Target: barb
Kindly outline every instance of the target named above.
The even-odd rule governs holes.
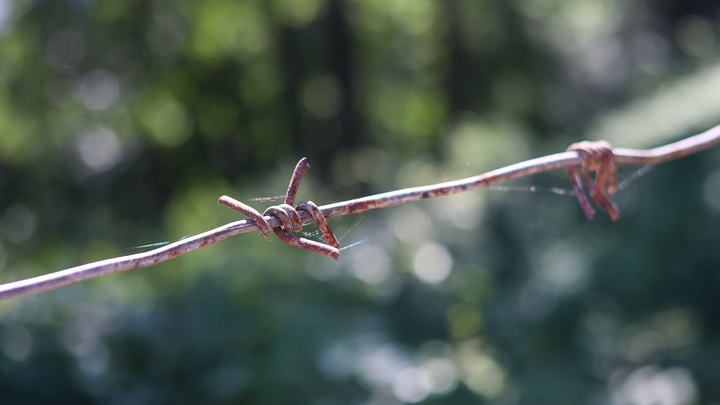
[[[274,216],[280,220],[281,226],[272,228],[275,234],[283,241],[292,245],[331,257],[337,260],[339,259],[340,245],[334,234],[328,225],[325,217],[318,207],[312,201],[304,201],[298,204],[297,209],[301,209],[309,213],[318,225],[327,244],[321,243],[294,235],[289,232],[301,232],[303,228],[303,221],[296,209],[292,206],[304,172],[310,167],[306,158],[302,158],[297,164],[289,184],[284,204],[269,207],[262,215],[253,208],[228,196],[220,196],[219,203],[226,205],[248,216],[260,227],[263,237],[267,238],[270,234],[270,227],[264,216]]]
[[[587,218],[592,221],[595,213],[583,189],[583,183],[588,187],[593,203],[602,205],[615,222],[619,217],[618,207],[609,199],[615,192],[617,180],[617,170],[612,146],[607,141],[591,142],[585,141],[571,145],[567,150],[578,152],[583,159],[580,165],[567,166],[568,177],[575,192],[577,198]],[[596,171],[596,176],[593,181],[586,171]]]
[[[263,229],[253,220],[243,220],[228,224],[147,252],[108,259],[71,268],[40,276],[0,285],[0,300],[42,292],[91,278],[132,269],[151,266],[180,255],[239,234]],[[443,196],[476,189],[507,180],[532,174],[562,168],[583,166],[584,159],[580,152],[573,150],[524,161],[479,175],[463,179],[431,185],[404,189],[326,205],[318,207],[326,219],[373,209],[393,206],[407,202]],[[720,142],[720,125],[702,133],[655,149],[643,150],[620,148],[613,148],[612,153],[616,164],[635,164],[644,165],[661,163],[689,155],[711,147]],[[270,228],[278,228],[283,224],[277,216],[268,215],[263,218]],[[309,211],[301,210],[297,212],[303,222],[311,221],[313,217]],[[595,184],[591,179],[591,186]]]

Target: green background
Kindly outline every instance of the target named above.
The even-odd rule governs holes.
[[[0,0],[0,281],[7,282],[138,251],[134,246],[181,239],[242,218],[216,200],[225,193],[261,209],[272,203],[251,200],[283,194],[295,163],[306,155],[311,165],[297,195],[320,205],[386,191],[461,178],[564,149],[574,141],[605,139],[620,147],[655,147],[720,124],[720,4],[714,1],[570,0],[154,0],[78,0],[52,1]],[[0,302],[0,404],[57,403],[160,404],[230,403],[241,404],[499,404],[717,404],[720,399],[720,188],[719,149],[713,149],[641,172],[634,166],[620,167],[620,180],[637,177],[616,195],[622,218],[614,224],[602,210],[591,223],[585,219],[561,169],[502,184],[513,189],[487,189],[330,220],[343,245],[365,241],[342,252],[339,262],[249,232],[152,267],[98,278],[46,293]],[[305,236],[320,239],[312,224]]]

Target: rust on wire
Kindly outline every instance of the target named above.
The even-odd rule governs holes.
[[[620,148],[611,148],[607,145],[576,146],[573,150],[524,161],[479,175],[443,183],[388,192],[317,207],[325,219],[365,211],[371,209],[389,207],[407,202],[448,195],[476,189],[507,180],[541,172],[562,168],[570,168],[570,180],[577,196],[584,195],[585,201],[579,196],[583,210],[588,218],[592,208],[582,188],[583,182],[590,191],[590,195],[594,202],[607,210],[613,219],[617,219],[619,212],[610,199],[614,191],[615,164],[634,164],[647,165],[661,163],[689,155],[711,147],[720,142],[720,125],[705,132],[658,148],[643,150]],[[308,249],[307,241],[320,245],[309,249],[334,258],[339,257],[339,249],[333,246],[303,239],[282,229],[283,221],[276,215],[261,215],[255,209],[224,195],[219,201],[253,218],[230,223],[194,236],[190,236],[165,246],[142,253],[103,260],[36,277],[0,285],[0,300],[38,293],[103,275],[150,266],[239,234],[259,230],[265,235],[271,227],[281,240]],[[287,224],[285,229],[316,219],[311,212],[304,209],[295,210],[292,206],[302,174],[309,166],[304,158],[298,164],[292,178],[286,198],[286,204],[277,205],[290,216],[292,224]],[[595,181],[588,175],[587,171],[596,171]]]
[[[259,226],[263,236],[267,238],[270,234],[271,227],[264,217],[272,215],[280,221],[280,227],[272,227],[273,232],[283,241],[292,245],[331,257],[339,260],[340,244],[327,223],[326,219],[321,210],[312,201],[302,201],[296,209],[292,206],[304,173],[310,166],[306,158],[302,158],[296,166],[289,184],[284,204],[269,207],[262,215],[253,208],[228,196],[220,197],[219,202],[239,211],[249,217]],[[294,235],[289,232],[300,232],[303,228],[303,220],[297,209],[304,210],[314,219],[328,244],[322,243]]]
[[[285,198],[285,204],[292,206],[294,202],[300,182],[305,172],[310,166],[307,161],[307,160],[304,156],[297,164],[291,178]]]
[[[274,227],[274,230],[279,239],[291,245],[322,254],[337,260],[339,259],[339,255],[340,249],[329,245],[321,243],[292,234]]]
[[[269,208],[278,208],[285,211],[288,215],[289,214],[292,227],[286,231],[290,232],[301,232],[303,228],[303,221],[298,212],[291,205],[287,204],[279,204],[278,206],[274,206]]]
[[[264,211],[262,215],[265,216],[275,216],[280,219],[282,229],[288,232],[295,232],[297,228],[297,222],[291,217],[289,212],[286,207],[280,206],[271,206]],[[299,219],[299,214],[293,210],[295,214]]]
[[[250,206],[225,195],[219,198],[218,202],[244,214],[252,219],[259,226],[261,233],[264,238],[270,237],[270,226],[261,214],[256,210]]]
[[[322,212],[314,202],[310,201],[304,201],[298,204],[298,208],[306,211],[310,213],[310,214],[316,222],[319,228],[322,233],[324,238],[329,245],[337,249],[341,248],[339,242],[327,223],[326,219]]]
[[[581,165],[567,166],[568,177],[577,198],[587,218],[592,221],[595,213],[583,189],[583,182],[589,190],[594,204],[599,204],[607,211],[614,222],[619,218],[619,210],[610,198],[615,192],[617,180],[617,170],[612,147],[607,141],[592,142],[584,141],[572,145],[566,150],[578,152],[582,158]],[[586,171],[596,171],[594,181]]]

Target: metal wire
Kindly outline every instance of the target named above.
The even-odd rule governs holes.
[[[132,269],[151,266],[236,235],[262,229],[252,220],[242,220],[224,225],[208,231],[147,252],[113,258],[86,264],[44,275],[0,285],[0,300],[39,293],[91,278]],[[457,180],[432,185],[402,189],[322,206],[318,207],[326,219],[356,213],[372,209],[389,207],[408,202],[449,195],[476,189],[507,180],[532,174],[562,168],[583,166],[583,156],[576,151],[568,151],[521,162],[479,175]],[[615,162],[621,164],[655,164],[683,157],[711,147],[720,142],[720,125],[705,132],[658,148],[646,150],[619,148],[612,148]],[[263,218],[272,229],[282,226],[280,219],[272,214]],[[301,210],[299,213],[303,222],[315,220],[308,211]]]

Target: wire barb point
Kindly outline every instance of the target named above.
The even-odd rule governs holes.
[[[612,146],[606,141],[591,142],[584,141],[570,145],[566,151],[576,151],[582,159],[581,165],[567,166],[568,177],[580,204],[586,216],[589,220],[593,219],[595,212],[586,195],[583,186],[583,182],[589,191],[593,203],[601,205],[608,213],[614,222],[621,216],[618,207],[610,198],[616,192],[617,174],[616,163]],[[587,171],[595,171],[595,179],[591,178]]]
[[[304,201],[298,204],[297,208],[292,206],[304,172],[310,167],[306,158],[302,158],[296,166],[285,196],[285,203],[267,208],[263,214],[248,205],[227,196],[220,197],[219,202],[244,214],[253,220],[260,229],[263,237],[267,238],[270,234],[270,228],[283,242],[331,257],[338,261],[340,250],[340,244],[330,228],[322,211],[312,201]],[[299,209],[304,210],[314,219],[322,233],[326,244],[307,239],[294,235],[289,232],[301,232],[303,228],[303,219],[297,211]],[[280,226],[272,228],[264,216],[274,216],[279,220]]]

